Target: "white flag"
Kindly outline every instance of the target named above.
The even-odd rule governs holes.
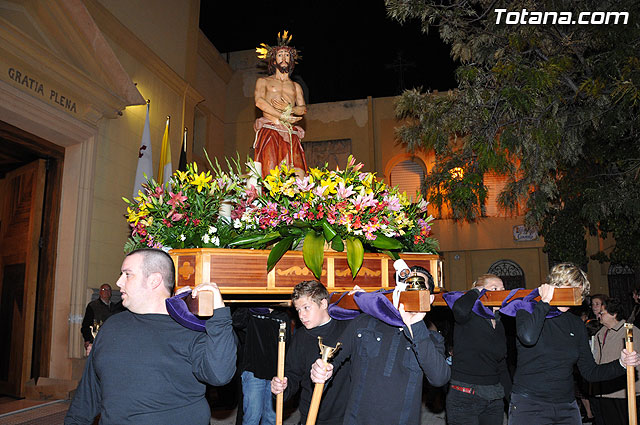
[[[150,135],[149,110],[149,103],[147,103],[146,119],[138,155],[139,156],[138,161],[136,174],[133,191],[133,198],[138,197],[138,191],[143,189],[142,188],[141,184],[146,182],[144,174],[151,180],[153,176],[152,149]]]

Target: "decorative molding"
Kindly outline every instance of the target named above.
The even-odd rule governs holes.
[[[233,71],[228,63],[224,60],[222,56],[215,47],[203,33],[199,30],[198,37],[198,53],[203,59],[217,74],[227,85],[232,77]]]
[[[187,82],[169,66],[151,49],[123,24],[101,4],[96,0],[84,0],[85,5],[98,26],[105,35],[116,43],[131,56],[136,58],[138,62],[146,67],[162,80],[168,87],[176,93],[182,96],[186,90]]]
[[[20,90],[74,117],[93,125],[102,117],[115,118],[126,106],[143,102],[142,98],[83,6],[78,0],[60,0],[48,2],[39,1],[33,4],[38,7],[21,10],[45,40],[46,45],[33,39],[25,30],[0,17],[0,78]]]

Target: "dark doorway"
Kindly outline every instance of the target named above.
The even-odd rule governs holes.
[[[28,379],[49,375],[56,254],[64,153],[65,149],[4,122],[0,121],[0,224],[0,243],[4,247],[0,258],[0,362],[10,369],[0,368],[0,393],[21,397],[24,395],[24,385]],[[30,231],[16,234],[16,229],[20,226],[27,226]],[[15,366],[21,370],[10,370]]]
[[[609,296],[620,300],[624,305],[628,314],[632,311],[634,304],[632,294],[635,283],[635,273],[633,268],[625,265],[615,264],[611,264],[608,271],[608,278]]]

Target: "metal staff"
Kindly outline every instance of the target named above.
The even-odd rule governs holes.
[[[637,425],[637,419],[635,389],[635,373],[634,375],[635,368],[631,366],[627,366],[626,370],[627,374],[627,397],[628,403],[629,425]],[[625,347],[628,352],[634,351],[633,342],[633,323],[625,323],[624,326],[626,330]]]
[[[279,333],[278,340],[278,355],[277,376],[280,380],[284,380],[285,354],[285,341],[286,323],[280,323]],[[282,392],[276,396],[276,425],[282,425],[283,417],[283,394]]]
[[[324,384],[316,383],[314,389],[307,418],[306,425],[315,425],[324,386]],[[336,343],[336,347],[327,346],[322,344],[322,337],[318,337],[321,357],[325,365],[326,365],[328,361],[341,346],[340,342]]]

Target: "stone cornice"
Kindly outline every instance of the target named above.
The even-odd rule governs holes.
[[[231,68],[215,47],[201,31],[199,31],[198,38],[198,53],[203,59],[218,75],[227,85],[230,82],[233,72]]]
[[[144,102],[142,98],[92,20],[83,4],[76,0],[58,0],[49,2],[41,1],[30,3],[28,8],[18,9],[31,18],[34,25],[46,40],[46,44],[35,40],[27,31],[0,17],[0,78],[18,89],[87,123],[94,124],[103,117],[114,118],[127,106]]]
[[[188,84],[183,78],[170,67],[130,30],[125,26],[110,12],[105,7],[95,0],[83,0],[88,10],[102,32],[156,75],[172,90],[176,93],[182,96],[185,92]]]
[[[110,83],[126,100],[128,105],[139,105],[144,104],[145,100],[138,91],[102,33],[97,26],[81,0],[62,0],[62,4],[68,16],[73,16],[75,25],[78,30],[88,43],[81,45],[87,49],[87,58],[86,62],[96,65],[96,62],[89,60],[91,58],[99,62],[98,66],[94,66],[91,70],[97,73],[101,72],[104,79]]]

